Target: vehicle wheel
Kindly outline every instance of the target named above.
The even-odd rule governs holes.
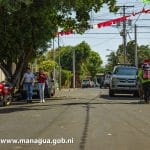
[[[149,103],[149,101],[145,96],[144,101],[145,99],[145,103]]]
[[[139,97],[139,92],[137,91],[135,92],[134,92],[133,96],[135,97]]]
[[[2,107],[6,106],[5,102],[3,100],[1,104]]]
[[[10,105],[12,102],[13,98],[11,93],[9,93],[9,94],[4,96],[4,103],[5,107],[6,105]]]
[[[4,95],[2,103],[2,106],[6,106],[7,104],[8,95]]]
[[[114,96],[114,91],[110,89],[109,90],[109,96],[112,97]]]

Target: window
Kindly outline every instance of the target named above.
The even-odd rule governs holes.
[[[129,68],[126,67],[122,68],[124,67],[119,67],[114,70],[114,74],[119,75],[137,75],[137,71],[138,72],[136,68],[131,68],[127,67]]]

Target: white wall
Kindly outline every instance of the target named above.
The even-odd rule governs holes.
[[[4,81],[5,80],[5,76],[2,70],[0,68],[0,81]]]

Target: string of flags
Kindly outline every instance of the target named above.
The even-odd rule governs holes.
[[[150,9],[144,9],[144,7],[141,11],[134,13],[133,13],[130,15],[117,18],[102,22],[99,23],[92,26],[94,27],[91,28],[98,28],[107,27],[118,23],[121,22],[128,20],[130,17],[133,17],[139,14],[143,13],[147,14],[150,13]],[[57,35],[62,35],[60,36],[74,34],[74,31],[73,30],[69,30],[67,31],[63,31],[57,32]]]

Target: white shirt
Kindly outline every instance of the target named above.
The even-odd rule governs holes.
[[[24,82],[29,83],[33,81],[34,79],[34,74],[30,72],[31,73],[25,73],[24,76]]]

